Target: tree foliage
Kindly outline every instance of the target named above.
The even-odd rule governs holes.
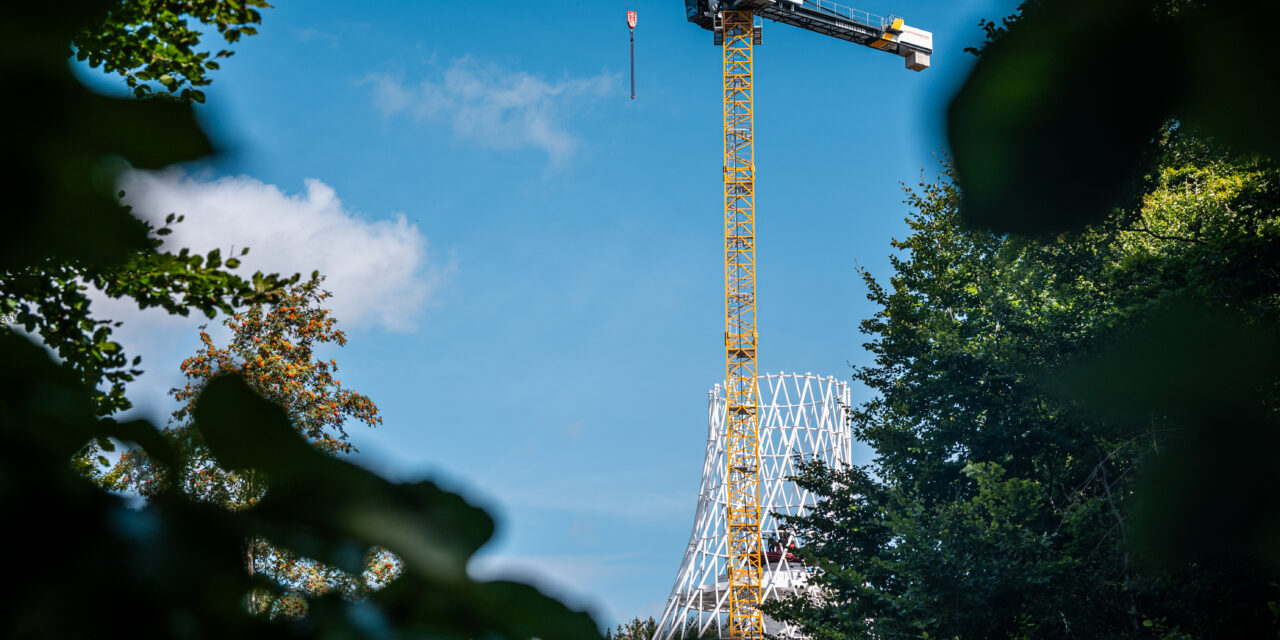
[[[878,394],[855,413],[856,432],[876,449],[871,466],[843,471],[805,464],[797,481],[829,500],[795,525],[805,532],[825,598],[771,604],[773,615],[800,622],[817,637],[1276,637],[1280,628],[1280,472],[1270,459],[1280,442],[1280,183],[1278,133],[1270,117],[1277,103],[1277,51],[1254,48],[1280,6],[1263,0],[1236,3],[1136,0],[1119,3],[1030,0],[1000,25],[987,21],[978,63],[950,105],[949,132],[956,160],[940,181],[909,192],[911,234],[897,243],[889,287],[864,274],[879,312],[861,325],[876,361],[854,374]],[[1198,35],[1230,22],[1243,45],[1231,54]],[[1251,65],[1232,67],[1227,56],[1247,56]]]
[[[605,629],[604,640],[651,640],[655,635],[658,629],[658,622],[651,616],[645,619],[635,617],[624,624],[619,624],[613,630]],[[688,628],[684,629],[677,637],[681,639],[696,640],[719,638],[719,636],[714,626],[703,634],[696,633],[696,629]]]
[[[139,220],[145,247],[125,253],[118,262],[101,263],[93,260],[48,260],[38,264],[0,270],[0,308],[10,313],[10,322],[28,333],[40,336],[43,342],[77,371],[84,382],[95,386],[95,408],[100,415],[109,415],[132,407],[125,394],[125,385],[141,374],[139,357],[131,359],[111,336],[120,323],[93,315],[91,295],[95,291],[108,297],[133,299],[140,309],[159,308],[173,314],[187,315],[194,311],[213,318],[217,312],[230,313],[240,304],[270,300],[278,290],[295,279],[257,273],[247,281],[231,271],[240,265],[237,257],[222,261],[219,249],[202,256],[181,248],[177,252],[162,250],[161,238],[169,232],[169,225],[154,229]]]
[[[98,637],[107,621],[123,621],[134,638],[533,638],[592,639],[600,636],[591,619],[520,583],[475,581],[466,574],[467,560],[492,536],[494,524],[486,513],[428,481],[394,483],[320,451],[295,430],[287,409],[258,395],[240,372],[209,379],[190,410],[191,425],[218,466],[241,475],[259,474],[270,479],[270,490],[250,508],[230,511],[179,492],[185,452],[145,420],[123,422],[105,416],[92,363],[74,362],[102,352],[103,339],[88,341],[94,348],[55,360],[44,347],[15,332],[1,332],[0,343],[0,504],[22,538],[58,552],[11,554],[9,568],[22,578],[22,586],[0,602],[0,632],[7,637]],[[136,167],[155,168],[200,157],[210,147],[188,104],[108,98],[88,91],[74,79],[67,64],[68,44],[89,25],[99,23],[114,3],[72,0],[53,7],[31,2],[11,7],[0,29],[0,84],[12,98],[1,107],[10,122],[21,123],[4,142],[9,155],[25,160],[3,178],[13,209],[24,212],[0,235],[1,313],[33,313],[32,291],[57,293],[55,284],[23,285],[28,280],[78,269],[103,269],[105,282],[122,283],[118,295],[177,313],[213,311],[237,304],[230,280],[188,266],[217,270],[225,264],[216,253],[193,265],[187,257],[154,253],[147,227],[116,201],[112,163],[121,157]],[[404,562],[401,578],[356,602],[334,593],[311,601],[306,619],[273,621],[248,614],[247,595],[263,588],[280,594],[281,586],[244,572],[244,540],[264,539],[348,572],[360,572],[370,548],[387,548]],[[143,509],[133,509],[67,463],[87,443],[110,437],[136,445],[170,475]],[[99,328],[85,303],[50,303],[63,315],[51,318],[90,336]],[[39,328],[31,333],[55,349],[59,336]],[[272,289],[264,279],[243,289],[258,295]]]
[[[615,629],[606,631],[604,636],[605,640],[650,640],[657,631],[657,621],[651,616],[645,620],[637,617],[624,624],[617,625]]]
[[[266,0],[199,0],[179,2],[171,0],[115,0],[99,18],[85,26],[73,39],[77,59],[86,62],[92,67],[123,76],[137,98],[158,97],[190,102],[205,102],[206,96],[200,88],[210,84],[209,71],[220,69],[220,61],[234,54],[228,48],[215,52],[200,49],[201,39],[207,31],[214,30],[229,44],[235,44],[242,37],[256,34],[262,18],[259,10],[272,7]]]
[[[861,324],[876,362],[854,375],[878,394],[855,412],[855,434],[876,451],[872,466],[842,471],[805,464],[797,482],[828,499],[809,517],[796,520],[829,598],[771,605],[771,615],[801,622],[814,637],[945,638],[1212,637],[1225,621],[1255,638],[1276,634],[1279,568],[1276,491],[1280,478],[1259,451],[1274,451],[1280,299],[1280,173],[1269,162],[1222,153],[1174,123],[1163,131],[1138,204],[1081,230],[1044,238],[999,234],[966,225],[952,174],[908,192],[910,236],[898,242],[889,287],[864,274],[878,313]]]
[[[186,18],[221,22],[230,30],[239,21],[258,21],[258,1],[203,0],[193,3],[119,1],[80,2],[55,18],[39,5],[18,7],[2,29],[8,45],[2,61],[6,95],[25,96],[2,107],[9,122],[20,122],[6,143],[14,157],[25,158],[5,177],[14,210],[32,213],[13,217],[0,244],[0,316],[39,338],[96,390],[96,413],[105,416],[131,407],[123,388],[139,374],[139,360],[130,358],[111,337],[116,323],[93,313],[91,291],[184,316],[194,311],[212,317],[248,303],[265,301],[282,286],[297,279],[257,273],[245,278],[233,273],[240,259],[216,249],[204,255],[163,247],[162,240],[182,218],[173,214],[158,228],[132,215],[113,185],[127,168],[154,169],[209,153],[211,143],[187,110],[175,104],[118,100],[91,92],[78,83],[66,69],[70,43],[74,38],[79,56],[126,76],[141,65],[140,76],[175,76],[173,90],[187,101],[196,99],[181,85],[206,85],[211,80],[185,57],[200,39]]]
[[[231,315],[223,323],[231,332],[230,344],[218,347],[204,326],[200,332],[202,348],[180,365],[188,383],[170,392],[180,404],[163,433],[175,449],[181,451],[184,467],[173,474],[141,450],[127,451],[102,483],[109,488],[134,491],[148,498],[174,489],[196,500],[213,503],[230,510],[252,508],[269,490],[268,479],[256,472],[220,468],[193,421],[196,402],[212,379],[222,375],[239,374],[256,393],[284,408],[293,427],[317,449],[330,455],[354,452],[345,428],[349,419],[373,427],[381,422],[377,408],[368,397],[341,386],[336,359],[320,360],[314,351],[326,344],[345,345],[346,339],[323,304],[331,294],[321,288],[322,278],[313,277],[310,281],[287,288],[277,299]],[[297,617],[305,615],[307,599],[333,592],[355,599],[387,584],[403,570],[399,559],[384,549],[369,549],[362,570],[353,574],[315,561],[259,538],[247,542],[246,564],[251,574],[266,577],[286,592],[283,597],[264,590],[254,593],[249,608],[270,614]],[[178,486],[169,486],[169,481],[176,478]]]

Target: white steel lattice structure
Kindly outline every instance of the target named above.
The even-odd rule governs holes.
[[[820,460],[836,468],[851,465],[850,391],[847,383],[810,374],[772,374],[759,377],[759,420],[761,533],[766,542],[762,568],[762,602],[809,590],[809,569],[786,551],[787,540],[774,513],[799,515],[816,503],[816,497],[785,479],[794,474],[795,455]],[[709,394],[707,446],[693,529],[654,640],[668,640],[709,635],[730,638],[728,566],[731,560],[726,507],[727,492],[726,425],[726,401],[724,388],[718,384]],[[765,632],[778,638],[799,637],[795,631],[765,618]]]

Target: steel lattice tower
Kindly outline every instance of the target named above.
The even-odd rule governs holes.
[[[795,594],[814,595],[809,584],[810,570],[792,553],[778,548],[786,536],[775,514],[796,515],[805,513],[817,503],[817,497],[786,479],[795,474],[796,455],[841,469],[851,463],[850,391],[847,383],[828,377],[792,374],[768,375],[759,378],[759,446],[760,526],[769,543],[758,557],[762,571],[759,594],[762,602]],[[727,516],[729,474],[726,436],[729,424],[726,389],[719,384],[710,392],[706,451],[693,529],[654,640],[668,640],[712,634],[729,639],[731,617],[729,573],[733,567],[735,551],[731,544]],[[761,616],[762,631],[774,637],[797,638],[795,630]]]

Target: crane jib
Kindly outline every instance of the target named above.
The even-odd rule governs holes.
[[[932,33],[905,25],[900,18],[887,18],[847,7],[829,0],[685,0],[688,20],[716,33],[716,43],[721,41],[717,16],[727,10],[750,10],[757,16],[865,46],[896,54],[906,59],[906,68],[917,71],[927,68],[933,50]]]

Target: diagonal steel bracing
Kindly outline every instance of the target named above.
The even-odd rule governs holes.
[[[758,379],[759,504],[761,532],[766,539],[779,540],[785,535],[774,513],[793,515],[803,513],[817,502],[815,496],[786,480],[794,471],[795,455],[820,460],[833,467],[850,465],[852,440],[849,418],[850,392],[847,384],[829,377],[793,374],[765,375]],[[684,634],[693,637],[707,633],[730,638],[730,588],[728,576],[732,555],[728,523],[729,453],[726,448],[729,419],[727,388],[717,385],[710,395],[706,452],[693,529],[654,640],[674,640]],[[760,602],[797,593],[809,593],[808,578],[810,569],[784,555],[770,554],[761,554]],[[793,630],[762,617],[763,632],[775,637],[797,637]]]

